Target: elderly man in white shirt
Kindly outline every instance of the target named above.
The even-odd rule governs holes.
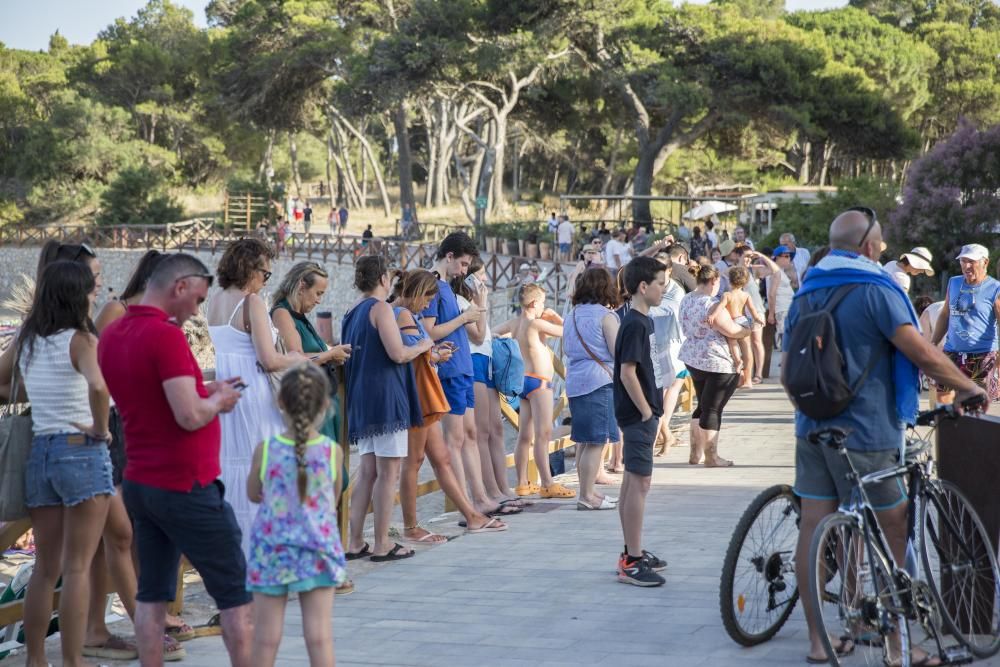
[[[732,240],[738,245],[742,244],[752,250],[756,250],[753,241],[747,236],[746,231],[743,226],[736,226],[733,231]]]
[[[886,263],[883,268],[904,291],[909,293],[911,284],[911,276],[923,274],[930,276],[935,275],[932,267],[933,255],[926,247],[916,247],[910,251],[902,254],[898,260],[894,260]]]
[[[791,263],[794,268],[797,275],[800,281],[808,266],[810,257],[810,253],[806,248],[797,247],[794,235],[790,233],[783,233],[779,239],[780,245],[784,246],[792,253]]]

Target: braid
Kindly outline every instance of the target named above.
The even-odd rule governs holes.
[[[306,447],[310,432],[325,409],[326,397],[329,392],[329,383],[323,372],[313,364],[306,362],[291,368],[283,377],[279,396],[288,416],[294,440],[297,469],[297,483],[300,501],[305,499],[308,479],[308,471],[306,459]]]

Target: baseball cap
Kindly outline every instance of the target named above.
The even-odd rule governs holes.
[[[725,257],[732,253],[736,246],[736,244],[732,239],[728,239],[721,242],[719,246],[719,249],[722,256]]]
[[[978,244],[967,244],[962,247],[960,253],[956,259],[966,259],[976,261],[987,259],[989,258],[989,252],[985,246]]]
[[[582,249],[582,252],[586,253],[587,252],[601,252],[596,245],[592,243],[585,244]]]
[[[918,270],[923,271],[929,276],[934,276],[934,271],[931,265],[933,256],[929,250],[925,247],[915,247],[910,251],[901,255],[900,259],[906,259],[910,266]]]
[[[779,246],[775,248],[772,254],[772,259],[784,254],[792,255],[791,249],[787,246],[783,245],[779,245]]]

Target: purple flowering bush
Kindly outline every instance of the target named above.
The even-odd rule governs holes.
[[[886,231],[887,240],[893,247],[906,249],[919,245],[927,246],[934,254],[935,269],[955,275],[959,268],[954,259],[963,244],[979,243],[990,249],[995,258],[1000,242],[1000,124],[982,131],[965,121],[950,138],[937,144],[932,150],[914,163],[909,172],[901,203],[890,216]]]

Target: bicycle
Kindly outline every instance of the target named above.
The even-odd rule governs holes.
[[[841,660],[832,642],[850,639],[868,664],[911,666],[912,650],[931,640],[926,654],[940,658],[942,664],[962,664],[993,656],[1000,648],[1000,573],[995,552],[979,517],[965,496],[950,482],[933,478],[934,462],[929,452],[937,419],[955,415],[950,405],[919,414],[917,426],[934,426],[923,438],[911,429],[903,459],[894,467],[860,476],[845,446],[848,433],[840,428],[828,428],[809,434],[810,443],[835,449],[846,461],[853,490],[849,503],[820,521],[811,544],[809,559],[810,606],[830,664],[837,667]],[[902,477],[908,481],[910,505],[907,556],[903,563],[895,562],[865,486]],[[923,641],[914,641],[910,623],[919,624],[926,636]],[[951,634],[960,644],[945,647],[945,634]]]

